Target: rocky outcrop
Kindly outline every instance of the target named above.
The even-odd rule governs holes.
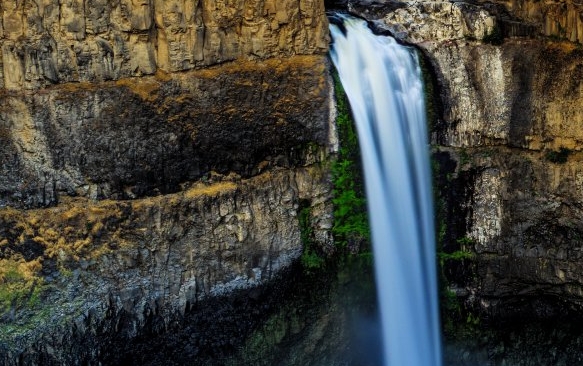
[[[263,298],[263,289],[287,283],[283,275],[301,255],[305,238],[321,253],[332,253],[330,187],[326,161],[336,148],[331,83],[327,62],[328,32],[323,3],[309,1],[64,1],[27,1],[0,1],[0,306],[0,364],[116,364],[136,361],[125,357],[126,345],[144,338],[181,332],[201,347],[189,348],[188,357],[207,351],[212,324],[234,301],[260,318]],[[237,343],[257,325],[247,317]],[[227,346],[234,340],[217,337],[213,329],[214,345]]]
[[[324,15],[323,2],[310,0],[293,1],[253,0],[220,1],[210,0],[121,0],[111,1],[95,0],[86,2],[77,0],[61,2],[53,0],[0,1],[1,20],[0,25],[0,87],[12,90],[37,88],[63,82],[92,82],[118,79],[131,76],[150,75],[160,69],[170,72],[183,71],[241,58],[259,59],[326,52],[328,41],[327,21]]]
[[[241,61],[213,68],[176,75],[166,74],[99,84],[62,85],[35,93],[7,93],[3,95],[1,156],[0,259],[0,363],[10,365],[22,360],[28,364],[71,364],[102,361],[106,347],[109,356],[120,344],[150,332],[158,334],[177,329],[193,315],[194,304],[268,283],[300,257],[303,249],[302,229],[322,252],[333,252],[329,177],[323,161],[333,147],[329,105],[330,86],[326,60],[320,56],[296,56],[287,60]],[[301,210],[309,209],[308,227],[298,221]]]
[[[433,71],[439,96],[439,117],[434,122],[432,138],[442,170],[440,177],[443,198],[449,206],[443,228],[445,251],[461,250],[472,253],[474,257],[452,265],[446,272],[458,287],[457,293],[464,296],[475,308],[495,317],[514,315],[526,309],[534,316],[548,316],[571,307],[580,307],[583,299],[580,254],[582,248],[580,210],[583,199],[580,180],[583,118],[579,111],[582,100],[580,72],[583,58],[579,45],[565,40],[579,41],[578,24],[570,14],[578,6],[567,2],[547,3],[511,3],[508,8],[495,4],[436,2],[398,3],[380,2],[374,6],[358,3],[349,6],[353,11],[370,18],[378,29],[387,30],[403,41],[415,44],[427,59]],[[557,34],[561,28],[567,34]]]
[[[540,34],[558,39],[567,40],[580,43],[583,41],[583,21],[579,15],[583,9],[582,4],[572,1],[551,1],[547,2],[531,1],[519,1],[499,2],[505,5],[508,11],[518,18],[517,23],[526,23],[536,28]]]

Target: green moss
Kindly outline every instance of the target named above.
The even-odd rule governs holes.
[[[301,262],[305,270],[309,272],[315,269],[321,268],[325,262],[324,258],[318,251],[313,238],[313,227],[311,222],[312,210],[306,202],[302,203],[303,208],[300,209],[299,216],[299,221],[300,233],[303,246],[303,251],[301,257]]]
[[[44,287],[42,278],[36,275],[34,266],[24,262],[20,262],[12,260],[1,260],[0,265],[4,266],[0,270],[0,317],[8,312],[12,309],[17,309],[25,307],[33,307],[39,304],[41,295]]]
[[[440,164],[435,155],[432,161],[432,170],[434,179],[434,190],[437,249],[437,255],[439,274],[439,294],[442,326],[444,332],[448,337],[457,336],[460,332],[472,331],[480,325],[480,319],[479,314],[469,308],[463,301],[458,298],[458,294],[451,289],[461,285],[450,281],[450,277],[455,272],[463,268],[464,274],[472,278],[476,272],[476,255],[473,249],[475,245],[474,239],[466,236],[455,239],[451,239],[456,230],[448,226],[448,212],[451,208],[447,199],[448,193],[451,189],[450,185],[456,183],[448,176],[449,174]],[[462,149],[458,155],[458,164],[465,164],[471,160],[469,155]],[[460,276],[457,272],[453,277]]]
[[[338,76],[334,75],[337,110],[337,126],[340,144],[338,156],[332,167],[333,182],[334,186],[333,193],[333,202],[335,207],[333,233],[337,244],[341,247],[346,247],[349,242],[360,243],[364,241],[368,242],[370,237],[370,230],[368,220],[366,204],[358,138],[348,102]]]
[[[51,322],[51,317],[55,312],[54,307],[46,303],[41,306],[40,302],[34,304],[35,308],[33,312],[30,313],[32,316],[25,319],[20,319],[16,322],[4,323],[5,322],[0,323],[0,342],[7,344],[12,344],[20,337],[26,337],[30,332],[34,332],[38,327],[41,327]],[[41,288],[39,288],[39,293],[40,295]]]
[[[434,131],[438,127],[439,113],[438,102],[436,98],[434,74],[431,67],[430,62],[421,52],[418,52],[419,58],[418,56],[423,83],[424,99],[426,110],[426,118],[428,125],[428,131]]]
[[[449,288],[444,288],[440,290],[440,302],[442,313],[448,316],[442,316],[443,329],[446,334],[451,334],[455,332],[456,328],[456,322],[461,316],[462,311],[460,303],[455,292],[450,290]]]

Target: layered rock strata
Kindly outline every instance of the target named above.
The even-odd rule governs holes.
[[[303,1],[119,1],[109,2],[0,1],[0,220],[0,364],[93,364],[115,360],[133,361],[115,353],[123,342],[186,328],[188,320],[206,314],[213,320],[231,300],[261,304],[254,291],[283,273],[301,256],[305,236],[321,253],[333,251],[330,233],[332,218],[329,177],[325,162],[335,148],[332,91],[325,54],[328,42],[327,23],[321,2]],[[195,343],[204,344],[205,332],[197,333]]]
[[[4,239],[3,254],[12,253],[11,259],[2,259],[3,267],[29,265],[28,269],[37,277],[29,291],[39,293],[38,303],[31,302],[3,315],[0,335],[2,364],[71,364],[100,361],[103,354],[110,354],[118,345],[105,342],[111,339],[125,342],[151,331],[158,334],[176,326],[182,318],[189,315],[199,302],[265,283],[291,264],[302,252],[298,214],[302,201],[311,208],[315,241],[331,244],[328,235],[331,222],[326,171],[314,167],[265,173],[251,179],[224,178],[220,181],[199,184],[179,193],[131,201],[111,201],[91,202],[84,198],[73,199],[54,208],[23,211],[8,209],[0,211]]]
[[[127,199],[178,191],[182,183],[199,179],[213,171],[223,174],[234,173],[249,177],[273,166],[293,166],[307,162],[303,152],[311,143],[324,147],[332,133],[328,126],[329,96],[326,61],[321,56],[297,56],[286,60],[240,61],[219,67],[175,75],[160,72],[155,76],[95,84],[83,83],[58,86],[33,93],[3,93],[0,120],[0,155],[2,159],[0,182],[0,206],[23,208],[49,206],[58,203],[59,195],[83,196],[95,199]]]

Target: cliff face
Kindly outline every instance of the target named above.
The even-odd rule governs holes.
[[[3,315],[2,321],[0,362],[7,365],[18,364],[20,358],[26,364],[68,364],[103,361],[103,356],[118,357],[115,350],[136,338],[163,334],[170,329],[177,331],[193,313],[204,311],[212,319],[212,311],[221,311],[221,302],[208,310],[203,305],[211,299],[267,283],[288,267],[302,252],[298,221],[299,201],[311,206],[315,241],[330,243],[327,234],[330,224],[326,172],[316,168],[299,168],[292,171],[279,171],[244,180],[231,177],[200,184],[179,193],[138,200],[93,202],[81,197],[64,202],[55,208],[23,211],[5,209],[0,214],[7,243],[3,244],[4,254],[12,250],[20,254],[1,261],[5,268],[16,268],[13,272],[36,277],[36,281],[23,291],[38,292],[38,297]],[[204,338],[221,338],[207,329],[195,327],[196,335],[190,341],[200,345]],[[239,325],[242,334],[251,327],[249,321]],[[244,295],[242,302],[253,299],[253,295]]]
[[[435,159],[441,163],[442,171],[439,176],[443,199],[449,204],[441,230],[445,238],[443,251],[461,250],[473,253],[473,259],[454,264],[446,270],[458,293],[486,314],[507,316],[525,308],[546,316],[561,307],[582,305],[583,283],[580,253],[583,248],[581,213],[581,157],[583,122],[580,106],[583,101],[581,70],[583,66],[583,54],[579,44],[569,41],[580,41],[579,5],[568,2],[515,2],[507,4],[476,4],[437,2],[421,2],[373,6],[355,3],[349,6],[352,10],[372,19],[378,28],[387,29],[403,40],[417,45],[433,67],[440,102],[439,117],[433,127],[433,142],[436,147]],[[532,306],[533,301],[548,302],[555,306]]]
[[[96,84],[85,83],[57,86],[34,93],[4,93],[0,123],[0,151],[3,173],[0,177],[0,205],[22,208],[49,206],[58,203],[60,194],[78,195],[96,199],[128,199],[177,191],[181,185],[208,175],[212,171],[250,176],[272,167],[301,165],[307,162],[304,150],[311,144],[326,146],[330,132],[328,125],[328,83],[326,76],[327,63],[321,56],[297,56],[289,59],[262,62],[241,61],[215,68],[173,75],[158,71],[158,75]]]
[[[116,345],[145,336],[182,328],[187,320],[205,310],[195,305],[238,292],[244,301],[256,301],[255,294],[240,291],[268,283],[298,259],[302,251],[302,236],[309,235],[321,252],[331,251],[331,212],[329,179],[325,163],[329,152],[335,149],[328,62],[325,57],[328,39],[323,3],[308,1],[50,1],[1,1],[0,44],[2,48],[0,86],[0,364],[75,364],[115,358]],[[308,209],[308,227],[301,227],[299,216]],[[200,343],[207,335],[198,332],[192,341]],[[214,311],[230,305],[219,302]],[[240,329],[251,329],[249,321]]]
[[[9,89],[33,89],[62,82],[91,82],[120,79],[125,77],[154,74],[158,68],[171,72],[183,71],[241,58],[261,58],[320,53],[327,51],[327,25],[322,1],[308,0],[295,1],[253,0],[146,0],[86,1],[26,0],[26,1],[1,1],[0,43],[2,50],[0,62],[0,86]]]

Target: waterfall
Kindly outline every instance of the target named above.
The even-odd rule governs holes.
[[[428,141],[423,90],[420,69],[415,51],[400,45],[392,38],[374,35],[364,21],[342,15],[342,25],[330,25],[332,39],[331,55],[350,103],[357,127],[364,170],[369,216],[371,226],[382,328],[385,366],[426,366],[441,365],[440,333],[438,312],[434,224]]]

